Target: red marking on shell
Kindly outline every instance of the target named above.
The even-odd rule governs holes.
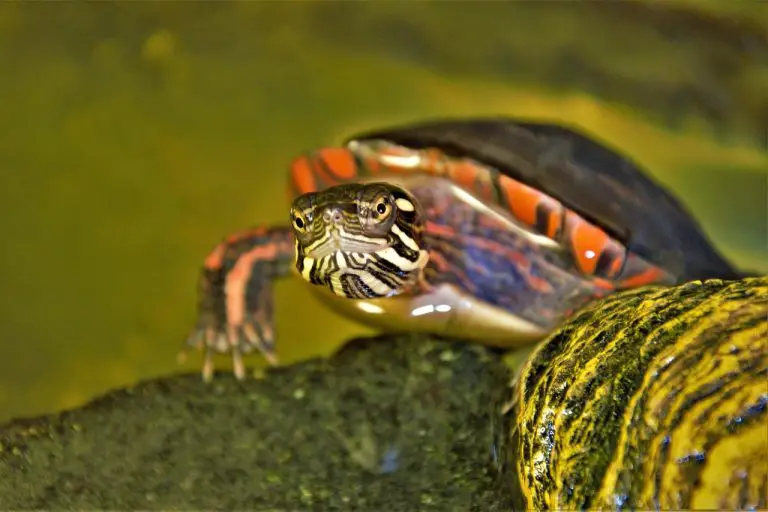
[[[633,288],[643,286],[661,281],[664,277],[665,273],[658,267],[649,264],[647,269],[640,273],[626,279],[619,281],[618,286],[620,288]]]
[[[351,151],[345,148],[324,148],[293,165],[294,180],[305,190],[317,187],[316,179],[332,186],[336,179],[347,180],[360,175],[377,173],[383,170],[394,172],[419,172],[447,177],[485,201],[495,201],[494,187],[498,187],[500,199],[514,217],[533,229],[541,229],[545,235],[554,240],[559,240],[565,231],[565,238],[579,270],[586,276],[592,276],[595,286],[604,290],[615,289],[617,284],[611,281],[623,270],[626,249],[601,229],[570,210],[566,210],[560,202],[544,193],[472,160],[451,158],[435,148],[418,150],[396,145],[368,147],[359,153],[365,164],[359,168]],[[504,255],[525,277],[531,287],[544,293],[552,291],[552,286],[545,280],[530,273],[530,262],[520,253],[492,244],[484,247]],[[657,269],[655,273],[651,270],[623,281],[628,286],[661,277],[664,273]],[[438,236],[450,238],[458,236],[456,232],[443,225],[428,223],[427,230]],[[611,256],[604,276],[594,276],[601,256]],[[430,215],[438,217],[451,205],[436,205]],[[537,210],[542,207],[547,218],[544,226],[537,224]],[[449,264],[438,256],[434,265]],[[485,243],[474,238],[472,244],[481,245]],[[333,176],[325,171],[319,161],[320,159]]]
[[[477,174],[475,188],[479,193],[479,197],[484,200],[490,202],[497,202],[494,197],[494,190],[498,188],[497,181],[498,174],[492,172],[488,169],[484,167],[479,167],[479,171]]]
[[[604,231],[593,224],[587,221],[569,209],[566,213],[566,228],[568,232],[568,240],[570,244],[572,254],[580,271],[586,275],[594,276],[599,256],[613,244],[620,245],[609,237]],[[620,249],[610,247],[614,251],[618,254],[622,253]]]
[[[382,171],[382,166],[381,162],[377,159],[369,156],[361,156],[363,163],[363,167],[358,169],[360,174],[377,174]]]
[[[593,278],[592,283],[599,289],[603,291],[603,293],[596,292],[596,298],[601,296],[617,289],[616,284],[612,281],[606,279],[600,278]]]
[[[561,227],[563,206],[555,199],[532,187],[528,186],[479,163],[468,159],[447,157],[442,151],[435,148],[416,150],[396,145],[388,145],[383,147],[371,146],[366,147],[375,156],[369,160],[381,162],[390,172],[420,172],[437,176],[445,176],[458,185],[473,193],[482,200],[498,202],[493,191],[498,188],[501,201],[514,216],[528,226],[536,229],[537,207],[543,204],[547,213],[547,225],[544,234],[553,239],[558,239]]]
[[[554,240],[558,240],[562,225],[563,213],[564,207],[553,199],[557,203],[557,207],[550,210],[548,208],[548,219],[546,236]]]
[[[290,165],[291,183],[295,195],[299,195],[316,191],[317,189],[317,182],[313,168],[309,156],[304,155],[295,159]]]
[[[458,160],[456,161],[451,161],[448,167],[448,175],[452,181],[467,189],[472,190],[478,182],[478,176],[483,169],[480,168],[475,164],[466,160]]]
[[[316,179],[320,182],[322,188],[330,187],[338,184],[340,182],[326,170],[324,163],[318,151],[312,153],[309,159],[309,163]]]
[[[622,269],[626,258],[623,254],[619,257],[614,257],[614,258],[608,272],[609,276],[612,278],[616,277]]]
[[[326,148],[322,149],[317,152],[318,156],[325,164],[325,168],[329,170],[338,180],[350,180],[358,175],[358,171],[357,164],[351,151],[346,148],[332,147],[334,148]]]
[[[528,227],[534,227],[536,223],[536,209],[539,203],[547,196],[535,189],[501,174],[498,179],[499,188],[502,192],[502,196],[506,199],[507,206],[514,216],[525,223]]]
[[[446,162],[445,155],[439,150],[432,148],[428,148],[421,151],[420,154],[421,162],[420,167],[429,174],[441,176],[449,172]]]

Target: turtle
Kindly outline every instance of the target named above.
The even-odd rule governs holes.
[[[231,353],[235,377],[245,378],[244,355],[258,350],[271,366],[278,364],[273,323],[272,282],[291,275],[299,276],[327,306],[353,319],[382,330],[413,331],[476,342],[503,349],[532,346],[585,305],[616,292],[651,285],[669,286],[697,279],[740,279],[744,275],[722,256],[681,201],[630,158],[574,126],[503,117],[433,119],[387,127],[353,135],[340,144],[317,148],[297,155],[289,165],[289,193],[292,199],[285,225],[257,225],[224,238],[206,257],[199,276],[198,317],[181,353],[192,347],[205,350],[202,377],[212,379],[214,353]]]

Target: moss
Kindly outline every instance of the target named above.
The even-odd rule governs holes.
[[[588,306],[541,345],[523,368],[515,397],[509,463],[521,476],[515,496],[529,508],[579,509],[583,508],[706,509],[765,508],[768,504],[764,484],[768,479],[768,468],[763,461],[768,450],[768,392],[765,385],[768,373],[768,277],[732,282],[717,280],[689,283],[673,288],[647,288],[618,294]]]
[[[328,361],[318,360],[266,372],[264,377],[239,383],[225,374],[206,387],[197,374],[163,378],[111,393],[86,406],[56,415],[16,421],[0,428],[0,499],[4,509],[191,509],[448,510],[504,510],[506,492],[493,460],[494,442],[502,435],[497,412],[507,390],[508,370],[499,357],[486,349],[466,344],[452,344],[405,336],[354,340]]]

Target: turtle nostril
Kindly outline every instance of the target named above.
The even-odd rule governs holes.
[[[324,221],[329,222],[333,221],[335,223],[339,223],[342,219],[342,212],[337,209],[330,209],[323,212],[323,217]]]

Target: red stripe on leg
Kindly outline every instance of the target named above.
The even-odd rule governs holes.
[[[237,326],[242,325],[245,315],[246,288],[251,276],[252,270],[255,263],[260,260],[272,260],[276,259],[278,252],[278,247],[275,243],[267,245],[258,246],[244,253],[240,256],[232,269],[227,275],[225,281],[225,286],[226,304],[228,324],[231,326]]]

